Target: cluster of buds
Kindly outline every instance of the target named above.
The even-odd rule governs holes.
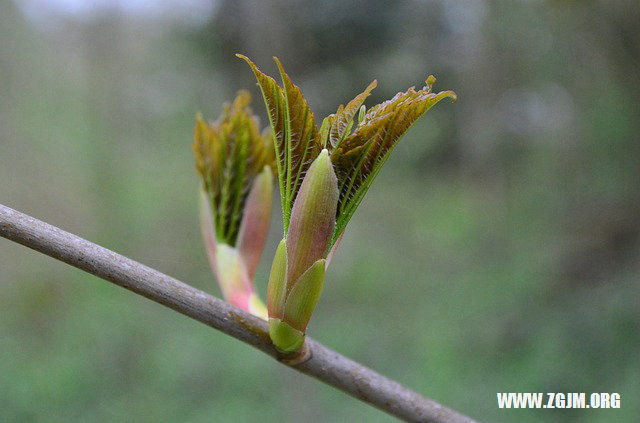
[[[427,77],[425,88],[416,91],[413,87],[374,107],[367,111],[363,103],[377,84],[375,80],[360,94],[326,118],[318,130],[313,114],[300,90],[287,75],[278,59],[274,58],[280,73],[282,86],[259,70],[255,64],[245,56],[237,55],[249,64],[262,91],[273,132],[283,217],[284,235],[273,261],[268,289],[268,308],[270,335],[275,346],[283,353],[296,352],[304,342],[306,328],[323,288],[325,270],[344,232],[346,226],[380,169],[399,140],[416,121],[434,105],[444,98],[456,99],[455,93],[448,91],[433,93],[434,76]]]
[[[271,133],[269,128],[260,133],[258,120],[249,107],[251,96],[247,91],[240,91],[232,105],[225,105],[223,113],[216,122],[206,123],[199,114],[196,119],[193,148],[198,172],[201,182],[201,228],[210,264],[226,300],[233,305],[266,319],[268,314],[265,305],[259,298],[253,281],[266,239],[271,211],[274,163],[275,159]]]
[[[375,80],[358,96],[324,119],[319,130],[314,116],[299,88],[293,83],[276,57],[282,85],[262,72],[246,56],[238,55],[250,65],[261,89],[270,121],[271,132],[259,136],[256,121],[248,111],[249,95],[242,92],[231,107],[227,106],[220,121],[210,126],[197,119],[195,150],[197,167],[202,179],[205,210],[203,230],[212,265],[227,300],[233,304],[269,320],[269,333],[274,346],[285,355],[295,352],[304,344],[306,328],[322,292],[326,269],[352,216],[384,163],[399,140],[422,115],[443,98],[457,99],[453,91],[431,92],[436,78],[429,76],[423,89],[411,88],[368,110],[363,103],[377,84]],[[277,170],[283,217],[284,236],[278,247],[272,264],[268,287],[267,311],[258,299],[252,280],[264,243],[271,205],[271,167]]]

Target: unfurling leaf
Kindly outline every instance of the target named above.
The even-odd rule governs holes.
[[[225,298],[231,303],[263,318],[267,317],[266,308],[259,299],[253,284],[253,279],[265,242],[269,225],[272,193],[272,175],[275,157],[270,133],[260,133],[257,118],[248,107],[252,97],[245,91],[240,91],[232,105],[225,105],[221,116],[216,122],[206,123],[199,113],[196,118],[193,149],[198,173],[201,180],[201,227],[210,263]]]
[[[287,145],[289,154],[287,166],[288,177],[287,181],[288,203],[290,207],[294,204],[300,186],[308,168],[321,151],[319,135],[314,116],[299,88],[294,85],[284,70],[279,60],[275,58],[281,77],[286,99],[286,105]]]
[[[399,140],[423,114],[442,99],[448,97],[455,101],[456,95],[451,90],[433,94],[432,86],[436,79],[431,76],[427,80],[427,86],[417,92],[413,87],[370,109],[356,128],[353,134],[346,137],[331,153],[331,158],[339,182],[340,198],[336,214],[337,218],[334,242],[346,226],[373,180]]]
[[[377,80],[373,80],[364,91],[348,103],[346,107],[340,105],[337,112],[333,115],[332,124],[330,130],[329,140],[332,147],[338,146],[343,139],[350,133],[355,115],[360,109],[366,99],[377,85]]]
[[[247,91],[240,91],[232,106],[225,105],[222,116],[215,122],[207,124],[199,113],[196,118],[193,147],[196,163],[196,168],[200,176],[203,187],[208,197],[217,240],[233,247],[236,243],[247,197],[255,179],[265,166],[272,168],[274,161],[273,145],[270,134],[260,134],[256,118],[249,107],[251,96]]]
[[[278,159],[277,164],[282,205],[284,229],[286,236],[289,226],[291,211],[303,178],[308,168],[322,148],[320,141],[320,136],[315,122],[315,118],[301,92],[297,86],[292,83],[279,61],[275,58],[281,77],[283,87],[278,86],[274,79],[262,73],[252,61],[245,56],[237,55],[248,63],[255,75],[262,92],[270,119],[273,132],[275,148]]]
[[[312,112],[298,87],[293,84],[277,58],[275,58],[282,81],[282,88],[270,77],[264,74],[245,56],[237,55],[249,64],[255,75],[264,97],[273,130],[283,214],[285,237],[278,248],[273,263],[269,283],[268,308],[271,339],[280,351],[289,353],[298,349],[303,343],[307,324],[322,290],[325,268],[333,256],[347,224],[380,169],[399,140],[426,111],[447,96],[455,101],[456,95],[451,91],[432,93],[433,76],[428,77],[424,88],[417,91],[413,88],[367,110],[363,103],[377,84],[375,80],[360,94],[344,106],[340,105],[336,112],[323,120],[319,132]]]

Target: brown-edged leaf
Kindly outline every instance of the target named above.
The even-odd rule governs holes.
[[[274,57],[280,73],[286,99],[287,133],[286,144],[288,148],[287,178],[286,182],[287,198],[289,213],[293,205],[303,179],[309,167],[321,151],[320,136],[316,123],[315,118],[299,88],[294,84],[284,70],[280,61]],[[290,221],[287,217],[286,222]]]
[[[245,91],[240,91],[233,105],[225,105],[223,112],[219,119],[209,124],[198,114],[196,118],[193,147],[197,169],[208,198],[217,240],[233,247],[236,242],[247,196],[255,178],[266,166],[272,168],[274,159],[273,145],[270,138],[259,132],[259,125],[249,106],[251,95]]]
[[[378,105],[369,110],[352,135],[345,138],[332,153],[331,158],[338,180],[340,195],[333,243],[343,230],[388,156],[399,140],[422,115],[430,108],[444,98],[449,97],[455,101],[456,95],[451,91],[445,91],[435,94],[431,88],[436,79],[431,75],[427,80],[427,84],[423,89],[416,91],[413,87],[406,91],[396,94],[393,98]]]
[[[320,144],[320,137],[314,116],[300,90],[291,80],[284,70],[279,60],[275,58],[282,80],[283,89],[276,83],[274,79],[261,72],[253,62],[245,56],[238,54],[237,56],[243,59],[249,64],[255,75],[262,92],[269,115],[275,139],[276,154],[278,158],[278,170],[285,234],[288,230],[291,212],[296,196],[308,167],[317,156],[322,148]]]
[[[247,57],[237,53],[236,56],[246,61],[251,68],[255,76],[260,87],[267,110],[272,130],[275,149],[276,160],[279,182],[280,194],[283,200],[282,203],[283,216],[289,216],[290,210],[285,208],[289,206],[284,200],[284,196],[286,192],[286,175],[288,151],[286,143],[287,135],[286,99],[283,91],[273,78],[265,74]],[[289,226],[285,224],[285,229]]]
[[[329,133],[329,140],[332,147],[337,147],[340,143],[348,134],[352,126],[354,117],[366,99],[377,85],[377,80],[373,80],[364,91],[348,103],[346,107],[340,105],[331,122],[331,127]]]

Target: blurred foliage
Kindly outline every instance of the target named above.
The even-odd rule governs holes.
[[[415,126],[397,148],[353,219],[327,277],[324,294],[308,332],[320,341],[449,406],[484,421],[561,422],[634,421],[640,413],[640,313],[638,308],[640,265],[640,119],[640,4],[636,1],[395,1],[314,2],[227,0],[191,13],[183,7],[165,14],[114,6],[85,14],[58,12],[48,0],[3,1],[0,17],[0,202],[59,226],[217,295],[200,239],[197,220],[197,179],[191,154],[192,124],[196,111],[215,116],[240,87],[259,95],[250,71],[232,53],[241,52],[266,65],[276,54],[302,89],[316,115],[328,115],[377,77],[380,85],[366,104],[375,104],[432,74],[460,96],[457,105],[437,108]],[[0,421],[391,421],[389,417],[315,381],[288,370],[252,349],[164,308],[7,241],[0,241]],[[621,410],[497,410],[496,391],[549,392],[621,392]],[[256,279],[264,294],[268,267],[282,229],[273,224],[266,256]]]

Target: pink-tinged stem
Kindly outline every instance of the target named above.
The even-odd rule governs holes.
[[[212,213],[206,193],[201,190],[200,221],[202,234],[210,265],[225,299],[231,304],[266,320],[267,316],[267,310],[257,294],[244,262],[238,250],[225,244],[218,244],[215,234],[215,229],[212,222]]]

